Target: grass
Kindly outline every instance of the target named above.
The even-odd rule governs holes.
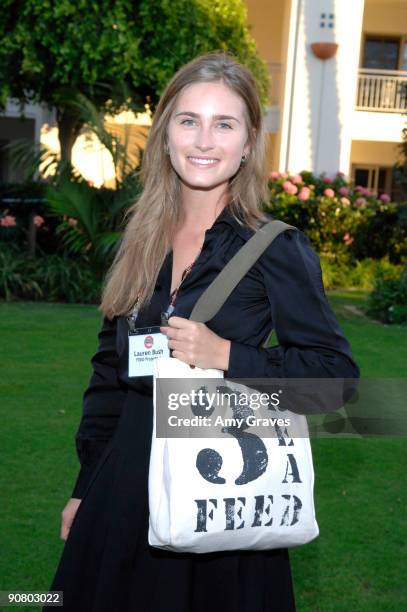
[[[2,374],[0,383],[2,400],[0,414],[2,424],[0,438],[2,457],[0,476],[1,497],[0,512],[0,590],[48,590],[64,543],[59,538],[60,514],[72,489],[78,469],[73,439],[80,419],[82,395],[90,374],[90,358],[96,347],[96,336],[100,322],[100,315],[94,306],[32,303],[1,304],[0,311]],[[406,445],[404,439],[312,439],[316,477],[315,498],[320,537],[305,546],[292,549],[290,554],[298,612],[361,611],[395,611],[407,609],[407,595],[405,587],[405,525],[406,489],[405,485]],[[348,306],[362,307],[367,294],[359,291],[334,292],[328,295],[364,377],[402,377],[407,359],[407,327],[386,325],[367,319]],[[20,607],[26,611],[39,609],[32,607]]]
[[[86,306],[28,303],[7,304],[1,303],[1,352],[2,372],[0,384],[2,400],[0,446],[2,450],[0,477],[0,489],[3,493],[0,508],[0,590],[48,590],[63,544],[59,537],[60,514],[72,487],[78,470],[78,464],[74,449],[74,435],[79,422],[81,407],[81,396],[90,374],[89,358],[96,346],[96,338],[100,317],[95,307]]]

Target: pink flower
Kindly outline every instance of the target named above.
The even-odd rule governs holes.
[[[354,240],[350,235],[348,232],[346,232],[343,237],[343,241],[348,245],[352,243]]]
[[[41,227],[44,223],[44,219],[43,217],[39,215],[35,215],[33,218],[33,222],[36,227]]]
[[[292,183],[289,181],[285,181],[282,186],[285,191],[291,195],[293,195],[297,193],[298,192],[298,188]]]
[[[356,186],[355,188],[355,192],[356,191],[364,195],[366,192],[366,188],[362,186]]]
[[[334,197],[335,195],[335,191],[330,188],[328,188],[324,190],[324,195],[327,197]]]
[[[0,225],[4,227],[13,227],[17,225],[15,217],[11,215],[4,215],[0,220]]]
[[[295,184],[299,184],[299,183],[303,182],[302,176],[297,174],[291,177],[291,182]]]
[[[350,200],[348,198],[344,197],[343,196],[340,200],[343,205],[346,206],[350,205]]]
[[[344,173],[340,171],[339,170],[336,174],[336,176],[341,178],[345,176],[345,173]]]
[[[365,198],[361,197],[360,197],[355,200],[355,205],[360,206],[362,206],[366,204],[366,202]]]
[[[68,224],[72,227],[76,227],[78,223],[78,221],[76,219],[72,218],[68,218]]]
[[[286,179],[288,178],[288,173],[286,172],[282,172],[281,174],[280,172],[280,177]]]
[[[382,202],[387,203],[389,203],[391,200],[390,196],[388,194],[382,193],[379,198]]]
[[[340,194],[344,196],[348,196],[349,194],[349,188],[342,186],[344,187],[340,187],[338,191],[339,191]]]
[[[333,180],[331,177],[327,176],[324,175],[322,178],[323,182],[329,184],[330,184],[334,181]]]
[[[300,191],[298,196],[299,200],[304,201],[308,200],[310,196],[311,192],[311,190],[307,187],[302,187]]]
[[[277,180],[279,178],[280,174],[278,171],[272,171],[270,174],[270,178],[274,180]]]

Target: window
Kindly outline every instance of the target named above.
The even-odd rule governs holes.
[[[400,38],[392,38],[367,36],[365,40],[363,62],[362,68],[386,70],[398,70],[399,64],[399,58],[401,42]]]
[[[407,40],[406,38],[403,42],[402,46],[401,63],[400,69],[404,71],[407,71]]]
[[[22,118],[2,116],[0,120],[0,182],[5,183],[22,183],[25,179],[25,172],[13,162],[11,152],[3,147],[6,145],[12,144],[17,140],[24,139],[29,142],[34,142],[35,134],[35,120],[30,118]]]
[[[407,71],[407,36],[399,37],[393,37],[366,35],[364,45],[362,63],[361,68],[380,70],[394,70]]]
[[[367,165],[355,165],[352,169],[352,179],[354,182],[355,186],[362,186],[372,191],[379,197],[383,192],[391,196],[392,188],[392,167],[384,167],[365,164]]]

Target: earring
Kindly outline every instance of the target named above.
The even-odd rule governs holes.
[[[241,164],[245,164],[247,160],[247,156],[248,155],[244,154],[241,159]]]

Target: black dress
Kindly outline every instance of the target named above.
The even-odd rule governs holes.
[[[105,317],[99,336],[99,347],[92,360],[93,374],[84,396],[83,415],[75,438],[81,469],[71,497],[82,498],[50,589],[64,592],[64,610],[71,612],[263,612],[296,610],[287,548],[265,551],[239,551],[202,554],[177,554],[148,546],[148,472],[153,413],[151,376],[127,378],[127,323],[125,317],[117,317],[110,321]],[[301,230],[287,230],[278,236],[235,289],[218,313],[207,324],[214,332],[232,341],[227,377],[356,378],[360,375],[348,344],[328,303],[323,289],[319,259]],[[188,318],[197,299],[228,261],[254,232],[242,226],[224,209],[206,234],[202,250],[194,266],[181,285],[175,305],[174,315]],[[171,283],[172,255],[170,251],[161,269],[150,305],[138,318],[137,326],[159,325],[161,312],[168,307]],[[267,349],[259,348],[273,327],[280,344]]]

